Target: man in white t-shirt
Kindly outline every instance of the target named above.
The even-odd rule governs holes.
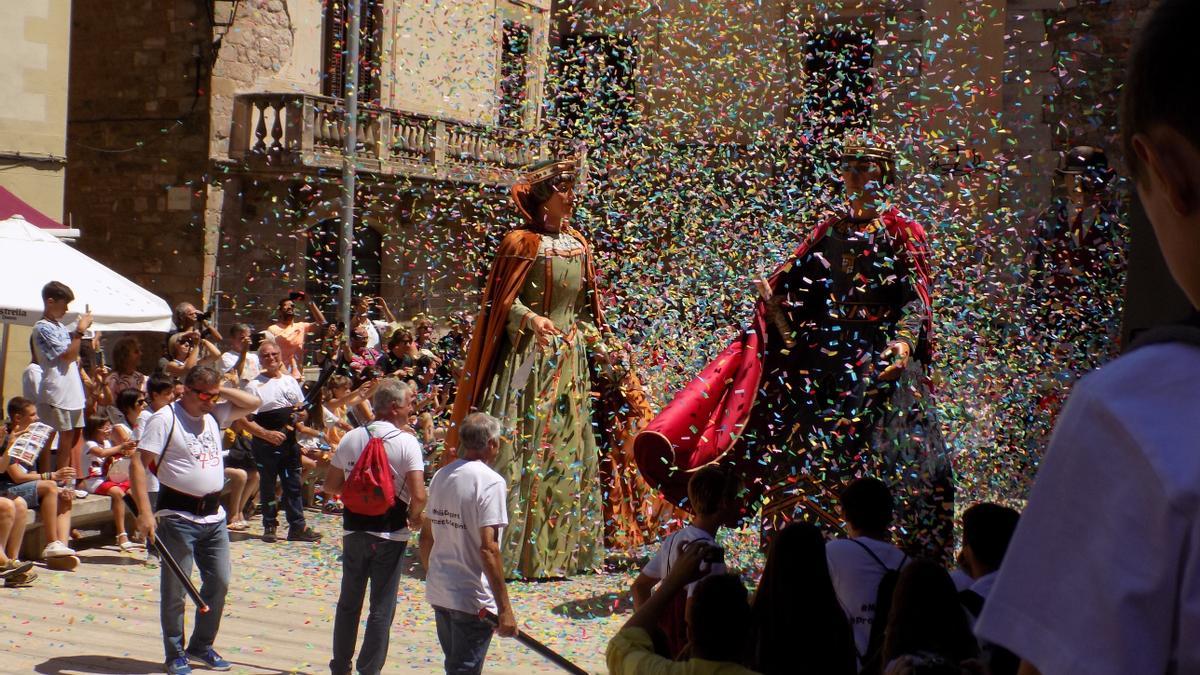
[[[830,574],[837,597],[850,622],[860,660],[867,658],[872,625],[876,618],[876,599],[880,583],[888,570],[900,570],[908,561],[908,556],[891,543],[892,538],[889,529],[892,523],[894,506],[892,494],[883,482],[875,478],[861,478],[850,483],[840,495],[840,507],[848,528],[849,538],[829,541],[825,547]]]
[[[1200,393],[1200,316],[1198,312],[1184,325],[1149,331],[1134,341],[1132,351],[1076,383],[1057,423],[1028,501],[975,631],[979,637],[1006,647],[1025,660],[1021,673],[1063,674],[1200,673],[1200,521]],[[1163,0],[1145,22],[1129,58],[1128,76],[1124,79],[1122,114],[1124,158],[1169,270],[1195,309],[1200,307],[1200,119],[1194,113],[1200,73],[1179,61],[1194,56],[1194,28],[1200,24],[1200,4],[1192,0]]]
[[[236,323],[231,327],[228,342],[229,349],[222,354],[220,360],[222,373],[228,376],[232,373],[237,382],[238,386],[245,386],[248,382],[257,378],[261,371],[259,358],[251,349],[252,328],[244,323]]]
[[[516,621],[504,580],[502,555],[499,543],[502,530],[508,523],[506,500],[507,489],[504,479],[489,466],[498,453],[501,430],[500,422],[485,413],[472,413],[460,425],[457,459],[437,472],[430,483],[428,513],[424,521],[420,538],[420,556],[426,572],[426,598],[434,608],[438,637],[445,655],[444,669],[449,673],[481,673],[493,631],[507,637],[517,635]],[[496,626],[478,616],[482,609],[498,615]]]
[[[970,578],[970,585],[960,592],[960,597],[973,622],[979,615],[998,576],[1000,567],[1020,517],[1016,510],[995,503],[978,503],[967,509],[962,516],[962,549],[959,555],[959,561],[964,571]]]
[[[221,426],[252,413],[260,403],[258,398],[241,390],[220,386],[221,375],[209,366],[198,366],[186,374],[182,398],[150,415],[137,444],[143,462],[131,462],[132,492],[138,506],[138,530],[150,540],[156,536],[189,576],[195,560],[202,584],[199,592],[211,611],[195,614],[193,633],[184,649],[184,587],[166,565],[162,566],[160,589],[160,616],[168,675],[190,674],[192,662],[214,670],[229,670],[231,666],[213,649],[231,576],[228,533],[220,496],[224,481]],[[143,463],[153,468],[161,484],[157,511],[152,510],[147,491],[146,473]]]
[[[375,517],[353,513],[348,507],[343,512],[343,572],[334,625],[333,648],[330,670],[335,675],[350,674],[364,596],[370,580],[370,607],[362,648],[355,664],[358,673],[380,673],[386,660],[403,559],[411,529],[419,529],[426,500],[423,454],[419,442],[408,427],[413,408],[411,388],[399,380],[389,377],[378,384],[371,399],[376,421],[348,432],[339,443],[326,475],[324,490],[331,498],[339,494],[371,438],[382,438],[393,477],[397,501],[388,512]]]
[[[32,338],[33,356],[43,372],[36,400],[40,420],[54,429],[58,435],[57,467],[74,467],[77,476],[83,476],[82,457],[84,418],[86,399],[78,364],[83,337],[92,324],[91,312],[87,311],[79,317],[76,327],[70,331],[61,322],[74,298],[72,290],[61,282],[51,281],[42,288],[42,296],[44,307],[43,317],[35,324]]]
[[[263,371],[247,384],[245,390],[255,394],[263,401],[252,419],[245,422],[243,427],[253,436],[252,449],[259,476],[259,494],[263,520],[263,542],[274,543],[277,539],[279,501],[275,498],[276,482],[280,485],[283,506],[289,526],[287,540],[292,541],[315,542],[321,540],[321,534],[307,526],[303,506],[301,451],[296,434],[296,416],[304,402],[304,394],[297,380],[285,371],[279,345],[269,341],[259,346],[258,355]]]

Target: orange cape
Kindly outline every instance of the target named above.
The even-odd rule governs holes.
[[[637,471],[633,455],[633,440],[652,415],[638,378],[631,367],[619,385],[606,392],[593,392],[593,420],[601,420],[599,427],[601,484],[605,491],[605,539],[608,547],[627,548],[658,540],[667,521],[680,515],[652,491]],[[507,324],[509,311],[524,285],[528,273],[537,256],[541,235],[529,229],[514,229],[501,241],[486,282],[481,306],[458,385],[446,439],[442,465],[454,459],[458,438],[458,426],[469,413],[477,411],[495,374],[498,357],[507,338]],[[606,337],[610,332],[604,317],[595,283],[596,278],[591,247],[579,232],[568,226],[562,230],[577,239],[585,248],[584,281],[588,285],[591,307],[598,331]]]

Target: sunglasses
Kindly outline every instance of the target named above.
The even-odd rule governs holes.
[[[219,402],[221,398],[221,395],[219,391],[215,392],[207,392],[194,388],[190,388],[202,402]]]
[[[147,400],[145,399],[139,399],[135,401],[135,405],[139,406],[143,406],[147,404]]]

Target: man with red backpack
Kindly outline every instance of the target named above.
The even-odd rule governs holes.
[[[343,503],[343,574],[335,618],[331,670],[334,675],[350,674],[364,596],[370,581],[370,607],[363,644],[355,665],[359,674],[373,674],[381,672],[387,655],[390,629],[394,616],[403,557],[412,528],[419,528],[426,500],[422,447],[408,425],[413,409],[411,388],[397,379],[387,378],[376,387],[372,400],[376,421],[344,434],[332,459],[324,484],[326,495],[340,495]]]

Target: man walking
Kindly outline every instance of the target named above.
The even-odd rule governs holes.
[[[213,649],[231,576],[228,531],[220,497],[224,481],[221,426],[252,413],[262,402],[255,396],[240,390],[221,386],[221,375],[213,367],[198,366],[185,375],[183,395],[174,404],[164,406],[149,417],[138,444],[143,462],[131,462],[132,491],[138,506],[138,529],[149,541],[156,535],[188,576],[195,560],[201,579],[200,595],[211,610],[205,613],[196,612],[193,633],[184,650],[184,587],[165,564],[161,567],[160,616],[168,675],[187,675],[193,662],[213,670],[229,670],[232,666]],[[158,476],[160,487],[156,513],[152,510],[147,492],[147,476],[143,461]]]
[[[438,637],[445,655],[445,671],[453,675],[481,673],[493,631],[492,624],[479,617],[480,609],[499,614],[496,632],[505,637],[515,636],[517,631],[515,616],[506,589],[500,545],[501,530],[508,524],[505,480],[488,466],[497,456],[501,432],[500,422],[486,413],[472,413],[460,425],[457,459],[437,472],[430,483],[429,516],[424,522],[420,539],[420,556],[427,573],[427,599],[434,608]]]
[[[332,497],[341,493],[347,479],[372,439],[382,439],[394,480],[396,503],[386,512],[375,517],[357,514],[347,507],[343,512],[343,573],[334,626],[333,653],[330,668],[332,675],[350,675],[363,601],[369,579],[371,590],[366,632],[356,665],[359,674],[373,675],[381,671],[387,656],[390,629],[394,616],[403,558],[412,528],[419,528],[426,499],[423,456],[420,445],[408,425],[412,410],[412,390],[400,380],[387,378],[376,387],[372,400],[377,419],[367,426],[354,429],[342,438],[331,461],[324,484],[325,493]]]

